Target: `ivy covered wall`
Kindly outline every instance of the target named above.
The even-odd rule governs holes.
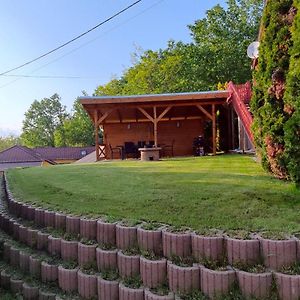
[[[251,108],[254,118],[253,130],[258,154],[260,155],[264,168],[273,173],[276,177],[284,179],[291,179],[299,183],[300,179],[300,124],[299,120],[300,84],[300,0],[270,0],[266,5],[262,21],[262,30],[261,43],[259,49],[260,55],[258,65],[254,73],[253,84],[253,97],[251,103]]]

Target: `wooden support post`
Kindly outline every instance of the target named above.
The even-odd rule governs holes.
[[[156,106],[153,107],[154,117],[154,123],[153,121],[154,125],[154,145],[156,148],[158,144],[157,141],[157,124],[158,122],[157,117],[157,113]]]
[[[97,121],[97,125],[100,126],[101,122],[102,124],[106,118],[111,114],[114,109],[112,109],[108,111],[103,114]]]
[[[98,116],[98,112],[96,109],[94,112],[94,127],[95,143],[96,159],[96,161],[99,161],[100,157],[99,152],[99,133]]]
[[[212,104],[212,132],[213,138],[212,136],[213,140],[213,155],[216,155],[216,117],[215,108],[215,104]]]
[[[140,107],[137,108],[147,117],[145,118],[147,118],[152,122],[154,123],[154,119],[150,116],[144,108]]]
[[[158,133],[157,135],[158,129],[158,122],[161,121],[164,116],[169,112],[172,107],[173,106],[170,106],[166,107],[162,113],[158,116],[157,115],[157,108],[155,105],[153,108],[153,117],[147,113],[147,111],[143,108],[142,107],[138,107],[139,110],[153,123],[154,129],[154,144],[156,148],[158,144]]]
[[[200,105],[196,105],[200,111],[206,115],[209,119],[213,120],[213,116],[206,110]]]
[[[169,112],[172,107],[173,106],[169,106],[158,116],[157,121],[159,121]]]

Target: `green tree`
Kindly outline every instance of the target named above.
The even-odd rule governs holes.
[[[94,129],[92,121],[83,107],[77,98],[74,102],[72,112],[70,116],[64,120],[63,126],[58,128],[55,132],[55,146],[63,146],[65,145],[70,146],[83,146],[92,145],[94,142]]]
[[[21,139],[23,144],[29,147],[48,146],[55,146],[54,134],[57,129],[61,130],[62,142],[65,146],[65,139],[63,127],[63,123],[67,116],[66,109],[61,103],[61,100],[58,94],[55,94],[48,98],[45,98],[39,101],[35,100],[25,114],[25,118],[23,122],[23,130],[21,135]]]
[[[253,96],[251,102],[251,107],[254,117],[253,130],[258,153],[260,154],[264,168],[270,171],[277,177],[286,179],[290,178],[297,182],[300,182],[300,160],[299,155],[300,145],[299,130],[300,126],[299,107],[299,82],[300,78],[299,65],[299,43],[300,39],[299,30],[299,5],[299,0],[282,0],[278,1],[269,1],[265,9],[262,21],[262,40],[259,48],[260,54],[258,67],[254,74],[254,87]]]
[[[295,0],[292,8],[289,12],[290,18],[295,13],[295,9],[298,11],[291,31],[292,35],[291,37],[293,44],[290,50],[290,54],[291,56],[289,69],[286,82],[286,91],[284,97],[284,110],[288,116],[288,119],[284,126],[285,158],[287,169],[292,180],[296,182],[300,185],[300,55],[299,57],[300,49],[300,0]]]
[[[218,5],[207,11],[206,18],[197,21],[192,25],[189,26],[194,42],[194,48],[193,48],[195,60],[203,73],[197,72],[199,77],[210,87],[214,86],[219,82],[233,81],[236,83],[244,83],[251,78],[250,61],[246,54],[247,47],[253,41],[257,39],[258,31],[262,12],[263,0],[228,0],[226,9]]]
[[[20,144],[20,138],[17,136],[15,136],[11,134],[5,137],[0,137],[0,151],[2,151],[6,149],[15,145]]]
[[[262,9],[263,0],[227,0],[227,9],[218,5],[207,11],[206,18],[197,21],[189,27],[193,41],[188,44],[180,42],[169,41],[167,48],[156,51],[148,50],[140,55],[136,53],[134,65],[123,72],[122,78],[114,79],[104,85],[98,86],[94,95],[114,95],[175,92],[183,92],[216,89],[218,83],[232,80],[237,83],[243,83],[251,78],[250,61],[246,54],[247,46],[257,38]]]

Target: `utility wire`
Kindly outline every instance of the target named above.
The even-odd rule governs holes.
[[[12,71],[14,71],[32,63],[58,50],[75,41],[82,37],[101,26],[108,22],[116,17],[142,1],[143,0],[138,0],[133,3],[125,8],[121,10],[105,20],[101,22],[95,26],[81,34],[68,41],[57,47],[41,55],[36,58],[29,61],[18,66],[1,73],[0,72],[0,76],[2,76]]]
[[[138,17],[146,12],[159,4],[165,0],[160,0],[155,3],[147,8],[143,10],[139,13],[119,24],[104,32],[104,33],[97,37],[83,44],[76,48],[75,48],[61,56],[35,69],[28,74],[31,74],[44,68],[49,65],[58,61],[71,54],[92,43],[98,39],[118,28],[134,19]],[[0,86],[0,88],[3,88],[16,82],[22,79],[22,77],[14,79],[14,80]],[[2,77],[4,77],[9,75],[5,75]]]
[[[4,75],[2,76],[8,77],[25,78],[51,78],[68,79],[86,79],[99,78],[99,76],[72,76],[54,75],[31,75],[19,74],[21,75],[15,74]]]

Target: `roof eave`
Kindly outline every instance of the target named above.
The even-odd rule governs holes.
[[[167,94],[140,95],[122,96],[109,96],[79,97],[80,102],[82,105],[99,104],[113,104],[134,103],[157,102],[180,101],[185,101],[206,100],[223,99],[227,99],[230,93],[226,90],[224,91],[219,91],[201,92],[189,93]]]

